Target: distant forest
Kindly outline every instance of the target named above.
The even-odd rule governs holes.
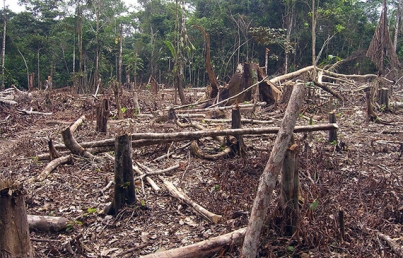
[[[172,86],[175,81],[175,74],[179,74],[183,87],[203,87],[209,83],[206,68],[207,45],[210,52],[212,67],[220,82],[228,82],[238,63],[255,62],[264,67],[267,62],[269,76],[287,73],[314,64],[320,67],[327,67],[341,60],[346,60],[335,68],[338,73],[357,74],[376,73],[377,69],[366,54],[379,22],[383,2],[379,0],[225,0],[138,0],[136,6],[130,8],[120,0],[18,0],[28,10],[24,12],[15,13],[5,7],[1,9],[2,69],[1,86],[6,88],[13,84],[20,88],[28,88],[28,77],[32,78],[34,87],[43,88],[47,79],[52,80],[53,89],[73,85],[79,93],[93,92],[99,81],[106,88],[113,82],[124,84],[146,85],[151,75],[158,83]],[[390,39],[400,61],[403,61],[403,51],[401,21],[402,0],[387,1],[387,20]],[[393,71],[386,69],[386,74]]]

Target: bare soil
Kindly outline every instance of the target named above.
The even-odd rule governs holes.
[[[29,214],[67,217],[70,221],[68,229],[62,232],[47,232],[31,231],[31,237],[36,257],[134,257],[187,245],[227,233],[246,226],[260,176],[266,164],[276,135],[255,136],[246,136],[247,158],[230,157],[216,161],[208,161],[194,157],[189,148],[177,151],[170,157],[157,162],[153,160],[182,146],[185,142],[162,144],[133,149],[133,161],[143,164],[154,170],[160,170],[182,162],[185,166],[163,177],[188,194],[191,198],[210,211],[223,216],[223,220],[217,224],[213,224],[170,195],[156,176],[151,176],[163,190],[156,194],[146,182],[143,193],[140,180],[136,183],[138,204],[122,209],[117,216],[107,216],[102,213],[113,197],[113,187],[101,191],[113,178],[114,163],[100,154],[101,160],[94,161],[74,156],[74,164],[59,166],[43,181],[24,185],[28,192],[26,202]],[[329,112],[335,110],[339,127],[338,142],[328,143],[328,132],[317,132],[310,134],[298,133],[295,137],[299,145],[299,169],[302,191],[299,231],[292,237],[283,237],[280,228],[276,223],[279,186],[273,196],[259,250],[259,257],[398,257],[384,240],[377,237],[377,231],[389,236],[402,246],[403,201],[402,178],[403,124],[402,109],[394,108],[387,112],[376,111],[382,121],[389,121],[388,125],[367,121],[365,96],[363,92],[353,92],[352,86],[341,85],[336,88],[347,100],[343,103],[322,92],[306,98],[306,102],[297,124],[306,126],[312,116],[315,124],[327,123]],[[30,97],[17,98],[18,106],[0,105],[0,175],[4,178],[25,182],[41,173],[48,161],[38,159],[38,155],[48,152],[48,140],[52,139],[55,144],[63,144],[61,132],[83,114],[87,118],[74,134],[78,142],[82,142],[113,138],[124,133],[143,132],[174,132],[185,130],[161,118],[160,112],[173,105],[173,91],[165,91],[163,100],[160,92],[157,96],[152,96],[148,90],[138,91],[141,113],[154,114],[148,117],[136,115],[132,93],[125,91],[122,97],[122,105],[125,109],[124,120],[116,120],[116,107],[112,105],[108,134],[95,133],[95,108],[98,102],[92,96],[71,94],[67,92],[53,93],[47,98],[45,92],[33,92]],[[243,117],[263,120],[274,120],[272,126],[279,126],[285,109],[284,104],[262,108],[255,112],[244,112]],[[215,153],[222,147],[215,144],[212,139],[205,138],[198,142],[205,152]],[[239,257],[239,246],[227,246],[213,257]],[[338,216],[340,209],[345,213],[345,238],[340,240]],[[207,128],[230,128],[230,123],[206,123],[200,119],[193,119]],[[31,109],[43,112],[52,112],[51,116],[22,114],[18,110]],[[395,89],[392,100],[403,100],[403,93]],[[108,91],[104,94],[114,103],[112,91]],[[244,124],[243,127],[260,127],[260,124]],[[188,91],[187,98],[195,100],[193,92]]]

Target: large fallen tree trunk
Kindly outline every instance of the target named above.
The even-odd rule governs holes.
[[[242,251],[242,257],[255,258],[257,253],[257,248],[260,242],[260,235],[270,202],[271,196],[276,184],[277,179],[282,167],[283,160],[293,132],[300,109],[303,103],[304,91],[304,84],[298,82],[294,87],[279,131],[272,150],[268,161],[259,182],[259,186],[256,195],[244,240]]]
[[[187,246],[165,251],[147,255],[143,256],[140,256],[140,258],[180,258],[184,257],[189,258],[212,257],[216,253],[226,246],[233,246],[240,245],[242,242],[245,234],[246,228],[242,228],[227,234],[219,236],[197,243]]]

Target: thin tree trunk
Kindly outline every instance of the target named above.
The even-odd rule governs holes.
[[[311,27],[312,45],[312,64],[315,68],[316,66],[316,13],[315,4],[315,0],[312,0],[312,6],[311,13],[312,11],[311,23],[312,29]]]
[[[400,24],[402,12],[403,4],[403,0],[399,0],[398,8],[396,16],[395,25],[395,31],[393,45],[394,52],[396,52],[397,48],[397,44],[399,31]]]
[[[123,47],[123,25],[121,22],[120,27],[120,40],[119,57],[119,66],[118,76],[119,88],[122,84],[122,69]]]
[[[5,89],[5,52],[6,34],[6,27],[7,29],[6,22],[7,24],[6,19],[5,11],[6,9],[6,1],[4,0],[3,17],[3,24],[4,22],[3,28],[2,51],[2,84],[1,89]]]
[[[101,0],[97,0],[96,15],[96,50],[95,65],[94,82],[94,86],[97,86],[99,77],[99,39],[100,21],[100,10],[101,4],[100,6]]]
[[[268,162],[259,181],[259,185],[249,221],[242,249],[242,257],[255,258],[257,253],[257,248],[259,244],[259,239],[263,224],[265,220],[271,197],[273,191],[279,174],[282,168],[282,165],[287,148],[290,141],[303,100],[304,94],[304,84],[298,82],[294,88],[279,131],[276,139]]]

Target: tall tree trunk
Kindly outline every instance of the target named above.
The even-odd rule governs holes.
[[[79,58],[79,66],[78,71],[79,75],[78,84],[78,91],[83,90],[83,82],[84,78],[83,73],[83,50],[82,31],[82,10],[81,1],[78,1],[77,12],[77,32],[78,38]]]
[[[119,57],[119,65],[118,78],[119,86],[123,85],[122,84],[122,74],[123,52],[123,25],[121,22],[120,27],[120,40]]]
[[[294,23],[295,1],[296,0],[291,0],[293,1],[288,1],[287,6],[287,16],[286,20],[287,24],[286,25],[287,29],[286,36],[285,55],[284,74],[288,74],[289,64],[290,47],[291,41],[291,34]]]
[[[6,22],[6,1],[4,0],[3,18],[3,30],[2,47],[2,84],[1,89],[5,89],[5,52],[6,34],[6,27],[7,29]]]
[[[311,22],[312,29],[311,27],[312,41],[312,64],[315,68],[316,66],[316,15],[315,0],[312,0],[312,4],[311,11],[312,13]]]
[[[100,22],[100,14],[101,0],[97,0],[96,13],[96,49],[95,66],[94,81],[94,85],[95,87],[98,83],[99,79],[99,40]]]
[[[38,49],[37,54],[37,72],[38,76],[37,74],[38,80],[38,89],[41,90],[42,88],[40,78],[41,80],[40,73],[40,49]]]
[[[399,31],[402,13],[403,4],[403,0],[399,0],[397,14],[396,12],[395,27],[395,31],[393,45],[394,52],[398,51],[397,50],[397,44]]]

